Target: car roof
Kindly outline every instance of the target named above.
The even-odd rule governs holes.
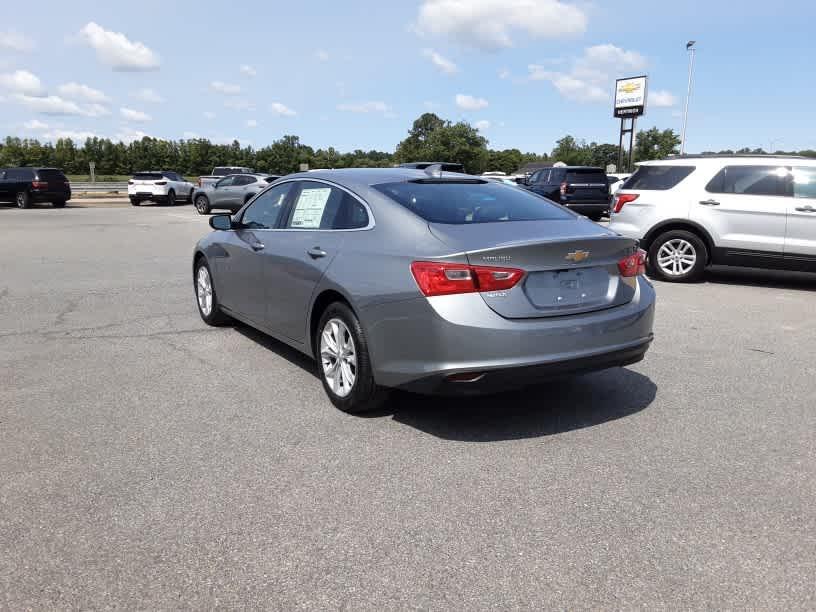
[[[426,171],[417,169],[396,167],[398,168],[352,168],[329,170],[321,170],[291,174],[284,177],[286,179],[322,179],[330,182],[334,182],[352,189],[356,187],[363,189],[378,184],[394,182],[404,182],[414,179],[428,178]],[[485,181],[484,177],[450,172],[442,172],[442,179],[447,176]]]
[[[734,165],[755,165],[765,163],[787,163],[799,165],[816,165],[816,159],[799,156],[767,155],[686,155],[671,157],[661,160],[653,160],[638,162],[637,165],[652,166],[668,165],[691,166],[704,166],[709,165],[713,166]]]

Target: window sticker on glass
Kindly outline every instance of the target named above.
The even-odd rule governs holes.
[[[312,229],[318,229],[321,224],[321,220],[328,200],[331,193],[331,188],[327,187],[325,188],[311,188],[303,189],[299,196],[293,212],[291,223],[291,227],[295,228]]]

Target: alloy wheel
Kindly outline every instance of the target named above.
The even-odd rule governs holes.
[[[657,254],[657,263],[661,271],[668,276],[675,277],[683,276],[689,273],[695,266],[697,259],[697,254],[693,245],[689,242],[681,238],[673,238],[661,245]]]
[[[320,349],[321,362],[324,376],[328,385],[335,394],[340,397],[347,397],[353,388],[357,377],[357,356],[354,341],[350,331],[344,322],[338,318],[332,318],[326,323],[321,334]]]
[[[199,267],[197,274],[197,296],[199,307],[205,316],[209,316],[212,310],[213,297],[212,284],[208,269],[203,265]]]

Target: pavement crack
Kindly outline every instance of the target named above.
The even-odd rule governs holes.
[[[80,301],[76,299],[68,299],[65,305],[56,316],[53,323],[57,326],[63,325],[67,316],[71,313],[75,311]]]

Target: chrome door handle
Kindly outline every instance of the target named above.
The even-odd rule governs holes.
[[[799,207],[795,208],[796,211],[803,212],[816,213],[816,208],[813,207],[809,205],[807,205],[803,207]]]
[[[720,204],[719,202],[712,199],[708,199],[710,200],[699,201],[700,206],[701,205],[710,206],[719,206]]]
[[[324,257],[328,255],[328,253],[319,247],[315,247],[307,250],[307,254],[314,259],[320,258]]]

